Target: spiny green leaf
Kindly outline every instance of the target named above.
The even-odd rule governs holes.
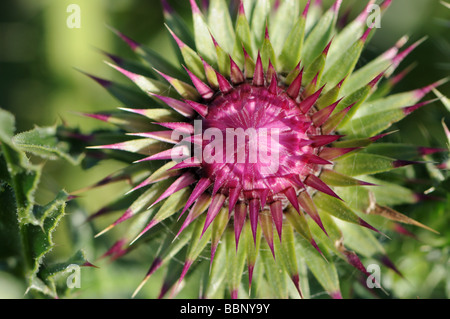
[[[128,250],[135,248],[138,245],[143,242],[150,242],[156,238],[160,237],[162,231],[167,230],[166,225],[170,225],[170,222],[174,222],[175,218],[169,218],[163,223],[159,223],[151,229],[152,231],[147,232],[140,242],[139,241],[135,242],[140,235],[141,235],[142,231],[149,221],[155,214],[157,212],[158,206],[156,206],[146,210],[142,209],[138,211],[129,209],[133,213],[132,218],[123,234],[123,238],[129,245]]]
[[[182,119],[181,115],[177,113],[172,110],[160,108],[142,109],[133,109],[121,108],[121,110],[125,111],[142,115],[156,122],[164,123],[165,122],[177,122],[181,120]]]
[[[174,257],[181,249],[187,245],[191,237],[192,227],[187,227],[178,237],[174,237],[176,233],[176,228],[178,227],[178,223],[174,223],[174,227],[172,227],[172,232],[166,236],[166,237],[160,248],[158,255],[161,260],[163,264]]]
[[[272,64],[276,69],[277,63],[277,61],[275,53],[270,40],[269,37],[265,37],[264,41],[263,42],[261,52],[261,56],[263,64],[263,69],[267,70],[269,63],[270,60]]]
[[[293,207],[288,207],[286,211],[285,215],[289,223],[293,226],[297,233],[298,233],[308,241],[311,242],[313,238],[307,222],[306,217],[302,212],[298,213]]]
[[[216,46],[216,50],[217,58],[218,62],[219,72],[226,77],[230,77],[230,55],[223,49],[217,44]]]
[[[148,280],[158,269],[164,265],[170,272],[172,269],[172,262],[178,257],[177,255],[183,254],[187,248],[188,242],[191,236],[190,228],[181,234],[181,236],[175,238],[175,227],[177,227],[177,223],[174,223],[170,230],[160,244],[154,260],[144,279],[135,291],[132,296],[134,298]],[[179,267],[179,271],[181,271],[181,267]],[[173,283],[177,280],[175,278],[173,282]],[[166,276],[165,280],[169,279]]]
[[[293,227],[286,223],[283,227],[283,232],[281,241],[280,254],[282,256],[278,256],[282,259],[287,271],[290,273],[291,277],[297,275],[298,275],[298,268],[296,255],[295,250],[294,236]],[[280,241],[276,240],[274,245],[279,245]]]
[[[176,287],[180,274],[183,268],[183,264],[180,262],[186,253],[186,248],[183,248],[175,257],[169,260],[167,265],[163,268],[165,273],[159,294],[156,296],[160,299],[164,298],[169,291],[172,293],[168,297],[173,299],[173,296],[176,292],[172,290]],[[194,264],[191,268],[191,271],[195,270],[198,264]]]
[[[106,204],[103,206],[96,212],[92,214],[88,217],[88,220],[91,220],[97,217],[101,216],[120,211],[124,211],[129,208],[131,201],[131,203],[135,201],[142,193],[138,192],[133,192],[135,193],[126,194],[116,199],[111,202]]]
[[[182,17],[181,17],[168,5],[167,1],[163,1],[163,5],[165,22],[171,30],[180,37],[181,40],[189,46],[192,47],[196,44],[192,33],[190,28],[186,25]]]
[[[33,213],[35,219],[41,227],[44,227],[44,223],[47,218],[55,211],[61,207],[65,208],[65,204],[68,198],[68,194],[64,191],[60,191],[57,195],[53,201],[44,206],[40,206],[36,205],[34,208]]]
[[[450,99],[442,94],[441,92],[436,89],[433,89],[434,94],[435,94],[444,105],[450,113]]]
[[[317,100],[316,105],[319,109],[322,109],[332,104],[338,100],[338,97],[342,86],[343,80],[333,87],[327,86],[326,85],[327,91],[327,92],[322,94],[320,98]]]
[[[40,179],[42,167],[33,165],[29,162],[24,153],[16,150],[5,143],[1,145],[2,151],[7,164],[7,168],[10,175],[11,187],[13,187],[15,196],[18,218],[20,225],[31,222],[35,222],[32,212],[34,201],[34,196]]]
[[[52,235],[62,217],[65,215],[65,202],[61,202],[56,205],[52,203],[48,204],[47,207],[50,211],[45,212],[45,218],[40,225],[27,224],[22,226],[22,233],[25,238],[25,244],[28,247],[25,252],[29,253],[28,258],[31,258],[32,262],[32,266],[29,273],[29,285],[33,284],[33,278],[37,276],[45,255],[55,246],[52,240]],[[31,285],[30,288],[34,288]]]
[[[380,155],[387,156],[398,159],[411,160],[421,158],[429,152],[435,152],[444,151],[443,149],[435,148],[431,148],[419,147],[414,145],[410,145],[397,143],[374,143],[362,151],[365,152]]]
[[[369,207],[371,202],[369,193],[373,191],[373,187],[369,189],[369,188],[358,186],[351,186],[349,187],[341,188],[339,194],[345,202],[352,210],[362,212],[366,212]]]
[[[85,252],[82,250],[78,250],[76,253],[65,261],[64,262],[56,263],[44,268],[40,271],[39,276],[54,290],[56,295],[55,283],[54,282],[55,278],[59,275],[63,275],[69,271],[77,271],[81,267],[89,263],[86,256]]]
[[[2,142],[10,145],[11,143],[10,141],[13,136],[15,132],[15,119],[13,114],[5,110],[1,109],[0,110],[0,141],[3,141]]]
[[[385,254],[385,250],[377,239],[370,230],[360,227],[360,226],[351,224],[336,220],[336,222],[343,233],[344,237],[344,242],[347,247],[366,257],[373,257],[380,254]]]
[[[171,63],[167,61],[156,52],[144,46],[139,46],[135,51],[141,58],[142,60],[146,62],[151,69],[155,68],[166,74],[176,77],[182,78],[186,78],[186,74],[185,74],[178,68],[177,68]]]
[[[248,15],[248,20],[251,21],[251,17],[253,16],[253,11],[256,6],[256,4],[258,0],[242,0],[242,2],[244,6],[247,17]]]
[[[391,66],[392,62],[392,56],[384,54],[379,57],[373,60],[357,70],[351,74],[346,82],[345,82],[341,92],[341,96],[345,96],[351,93],[360,88],[366,83],[370,81],[382,72],[387,70]]]
[[[154,130],[155,125],[151,124],[148,120],[143,117],[136,114],[129,113],[125,113],[118,111],[112,111],[110,112],[84,113],[81,115],[102,121],[108,123],[112,124],[116,126],[129,132],[145,132]],[[102,143],[102,138],[107,136],[111,137],[113,135],[106,133],[104,134],[95,134],[94,136],[96,140],[90,142],[92,143]],[[105,142],[108,143],[109,139],[104,139]],[[116,137],[122,136],[123,139],[123,134],[122,134]]]
[[[177,175],[175,171],[169,171],[177,164],[174,160],[163,165],[154,171],[150,176],[145,182],[149,184],[152,184],[176,175]]]
[[[56,299],[58,297],[53,289],[50,287],[42,280],[36,276],[33,276],[30,280],[29,284],[27,288],[26,293],[30,291],[36,291],[41,293],[42,295]]]
[[[260,250],[260,253],[268,283],[277,299],[288,299],[288,292],[286,278],[285,274],[283,270],[283,266],[279,260],[274,258],[267,244],[268,243],[262,243],[262,246]]]
[[[152,68],[156,68],[161,71],[169,74],[173,76],[182,76],[180,77],[187,76],[182,73],[180,69],[175,67],[175,66],[164,58],[158,53],[151,49],[131,39],[119,31],[111,27],[109,28],[126,43],[141,59],[143,63]],[[134,73],[144,75],[148,75],[154,78],[155,72],[152,70],[149,71],[144,65],[118,57],[108,53],[102,52],[107,56],[113,61],[118,64],[122,67]]]
[[[374,16],[375,14],[369,16],[369,9],[373,11],[373,6],[376,1],[374,0],[370,0],[367,5],[359,16],[351,22],[346,25],[336,36],[330,49],[330,57],[327,63],[326,70],[337,61],[340,59],[346,48],[350,47],[354,41],[354,39],[360,38],[364,33],[364,28],[367,26],[373,29],[378,26],[369,26],[369,18]],[[381,12],[374,12],[377,14],[376,18],[378,19],[382,17],[377,13],[384,13],[388,6],[385,6],[386,2],[382,4]],[[371,75],[367,74],[368,78],[367,81],[369,81],[369,78],[375,76],[385,69],[383,68]],[[367,38],[367,43],[371,38],[375,32],[370,32]]]
[[[302,82],[305,85],[309,85],[316,75],[318,75],[317,81],[317,85],[320,85],[322,82],[322,77],[325,64],[327,58],[327,54],[326,52],[322,52],[311,64],[307,66],[303,75]]]
[[[393,209],[389,207],[383,206],[377,204],[373,204],[368,211],[368,214],[372,214],[376,215],[381,216],[386,219],[392,220],[393,221],[412,225],[423,228],[436,234],[438,234],[438,232],[431,228]]]
[[[366,177],[366,180],[379,186],[375,187],[371,187],[370,190],[375,197],[377,202],[381,205],[391,206],[392,207],[397,205],[408,204],[412,204],[416,203],[418,199],[415,193],[410,189],[406,187],[402,186],[398,184],[385,181],[372,177]]]
[[[160,222],[166,219],[174,214],[183,207],[188,198],[189,189],[185,188],[175,193],[166,199],[164,203],[153,218],[154,221]]]
[[[147,207],[161,196],[164,191],[170,184],[174,180],[168,179],[152,185],[152,186],[138,197],[127,209],[125,213],[127,218],[128,219],[138,214],[143,212]],[[129,234],[133,234],[136,232],[132,229]],[[123,220],[121,218],[113,224],[114,226],[117,222]],[[154,209],[150,209],[149,212],[154,212]]]
[[[204,298],[211,299],[223,299],[224,294],[226,286],[227,265],[226,261],[227,259],[226,248],[226,244],[220,244],[217,249],[213,263],[210,272],[207,277],[207,282],[204,295]]]
[[[315,26],[323,14],[323,7],[321,3],[316,1],[312,1],[311,6],[309,9],[308,14],[306,21],[305,32],[308,35]]]
[[[39,129],[18,135],[16,141],[13,141],[14,127],[14,117],[7,112],[0,110],[0,143],[1,147],[0,156],[1,168],[6,170],[8,174],[0,174],[4,180],[0,181],[0,198],[5,199],[2,206],[4,210],[0,223],[0,228],[8,227],[2,231],[2,236],[7,235],[1,243],[8,243],[8,249],[2,250],[2,254],[6,252],[11,257],[17,257],[18,272],[25,276],[28,287],[27,292],[35,290],[51,297],[57,297],[55,285],[51,277],[57,272],[55,266],[49,266],[43,262],[47,253],[53,249],[54,245],[52,238],[54,232],[59,222],[64,215],[68,194],[61,190],[54,200],[43,206],[36,205],[34,197],[40,178],[42,167],[32,165],[21,148],[23,146],[31,147],[42,142],[47,146],[56,134],[56,129]],[[56,150],[57,156],[61,155]],[[14,240],[15,244],[8,241]]]
[[[195,224],[195,228],[194,228],[190,242],[186,256],[186,260],[191,262],[195,261],[200,254],[204,249],[210,240],[211,236],[211,231],[212,227],[208,227],[208,228],[201,237],[206,217],[206,214],[202,214],[196,219]]]
[[[163,148],[165,144],[153,139],[135,139],[137,140],[132,140],[115,144],[99,146],[89,147],[91,149],[112,149],[140,154],[145,155],[151,155],[156,153],[161,150],[162,146]]]
[[[249,270],[249,278],[250,276],[256,266],[256,263],[260,249],[261,241],[261,230],[259,226],[256,234],[256,244],[253,238],[250,222],[247,220],[244,225],[243,231],[245,242],[244,242],[247,248],[247,262]]]
[[[275,247],[276,254],[276,258],[280,259],[291,280],[296,287],[297,291],[297,297],[304,297],[302,289],[300,282],[299,270],[295,248],[295,243],[293,227],[288,224],[284,224],[283,229],[281,243],[276,239],[274,243]]]
[[[268,245],[273,252],[273,254],[275,254],[274,249],[274,233],[273,220],[271,215],[269,211],[263,210],[265,211],[260,212],[259,215],[259,224],[261,227],[263,235]]]
[[[419,90],[415,90],[391,95],[384,98],[379,99],[365,102],[359,109],[357,113],[355,114],[355,118],[359,118],[365,116],[387,111],[397,110],[403,107],[415,104],[421,100],[423,96]]]
[[[342,201],[335,198],[322,193],[317,193],[314,197],[314,201],[317,206],[319,210],[321,210],[338,218],[347,222],[353,223],[359,225],[360,225],[360,219],[358,215],[349,207]]]
[[[229,220],[228,211],[226,208],[222,208],[219,213],[214,220],[212,224],[212,232],[211,241],[212,249],[217,249],[217,245],[218,246],[226,227],[228,224]],[[215,252],[216,251],[212,251],[212,257],[214,256]]]
[[[346,134],[350,134],[354,137],[372,136],[382,132],[388,129],[393,124],[401,120],[406,117],[406,115],[403,109],[395,109],[382,112],[373,113],[373,114],[360,117],[346,122],[348,124],[340,128],[340,132]]]
[[[120,72],[134,82],[136,86],[140,88],[144,92],[147,94],[158,94],[162,95],[169,90],[169,86],[164,83],[154,79],[143,76],[142,75],[130,72],[130,71],[115,65],[108,62],[105,63]]]
[[[297,260],[299,272],[300,283],[300,287],[301,287],[304,299],[311,299],[310,286],[310,284],[308,276],[308,270],[307,265],[303,257],[298,254],[296,254],[297,256]],[[295,240],[294,243],[295,245]]]
[[[20,258],[20,251],[22,251],[21,240],[19,234],[19,226],[17,217],[14,192],[12,188],[4,182],[0,181],[0,201],[3,205],[0,205],[0,216],[2,216],[0,220],[0,259],[6,260],[9,257],[13,257]],[[0,158],[2,158],[1,152],[0,154]]]
[[[183,81],[168,76],[164,76],[165,78],[178,93],[181,97],[188,100],[197,101],[200,97],[200,96],[197,90],[191,85]],[[203,79],[205,78],[204,71],[203,73]]]
[[[332,214],[321,214],[321,219],[326,230],[328,234],[325,234],[321,228],[317,224],[310,220],[309,223],[312,234],[317,241],[322,251],[326,257],[325,261],[326,260],[330,260],[334,257],[333,255],[339,256],[340,253],[336,246],[336,242],[340,241],[343,237],[341,230],[336,223],[336,218],[331,215]]]
[[[344,110],[343,109],[352,105],[351,109],[347,113],[339,123],[339,127],[346,126],[344,125],[350,121],[354,115],[365,101],[370,95],[373,90],[372,82],[357,90],[350,95],[344,98],[340,104],[336,108],[337,112]]]
[[[202,80],[206,79],[203,66],[203,62],[197,52],[180,40],[176,34],[170,29],[169,31],[176,42],[183,58],[184,62],[191,72],[195,75]],[[169,78],[174,79],[173,76]],[[166,80],[168,78],[165,76]]]
[[[333,170],[323,170],[321,174],[320,179],[324,181],[327,185],[332,186],[346,187],[349,186],[357,186],[361,185],[361,181],[355,179],[344,175],[337,172]]]
[[[148,107],[148,105],[152,103],[152,101],[149,96],[145,94],[141,91],[119,83],[112,81],[106,80],[87,74],[86,74],[103,87],[114,97],[125,106],[133,105],[133,107],[141,108]],[[168,92],[168,89],[163,92]]]
[[[22,173],[26,173],[24,177],[26,181],[26,174],[33,175],[38,175],[40,172],[40,167],[34,165],[29,161],[24,152],[17,148],[13,141],[15,130],[15,117],[9,112],[0,108],[0,144],[3,154],[3,158],[6,163],[8,175],[11,179],[12,187],[16,188],[14,176],[19,175],[23,175]],[[21,195],[17,193],[17,189],[15,189],[16,194],[19,204],[21,200]],[[23,186],[30,185],[29,183],[24,183]]]

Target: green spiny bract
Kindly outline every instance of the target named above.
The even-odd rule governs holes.
[[[223,0],[205,1],[202,8],[191,0],[194,35],[166,1],[162,1],[167,26],[178,51],[179,62],[176,66],[162,58],[163,52],[149,49],[114,30],[144,62],[140,65],[108,54],[114,64],[107,63],[127,77],[153,100],[149,104],[114,82],[92,77],[128,106],[117,111],[86,115],[115,125],[127,132],[128,140],[91,147],[96,150],[104,150],[112,157],[125,161],[129,166],[99,182],[94,187],[127,178],[134,186],[126,195],[94,214],[92,218],[125,208],[123,215],[98,235],[130,219],[134,223],[105,255],[116,259],[140,244],[163,238],[149,271],[135,293],[139,291],[155,271],[161,267],[168,269],[159,297],[176,296],[183,281],[198,268],[205,278],[199,297],[207,298],[237,297],[249,292],[250,297],[309,297],[306,266],[332,298],[341,298],[339,279],[334,261],[341,259],[368,276],[368,272],[357,254],[377,259],[398,273],[376,238],[384,235],[379,228],[384,225],[379,216],[386,218],[393,229],[400,229],[399,222],[430,229],[387,206],[416,203],[424,197],[401,185],[377,178],[377,174],[396,171],[405,166],[420,164],[417,160],[442,149],[375,143],[387,136],[392,125],[432,101],[419,102],[442,81],[402,94],[388,95],[392,88],[407,72],[396,72],[398,66],[421,41],[404,48],[408,39],[402,38],[381,56],[356,68],[362,52],[375,31],[367,23],[372,0],[356,19],[339,29],[337,23],[342,0],[338,0],[325,11],[320,1],[243,1],[237,5]],[[244,150],[242,162],[229,161],[225,154],[218,155],[218,149],[210,150],[213,139],[204,138],[209,128],[224,133],[228,130],[274,129],[278,131],[277,140],[256,143],[270,154],[277,154],[277,171],[269,170],[260,158],[250,162],[251,153],[246,142],[231,149],[233,156]],[[381,13],[388,9],[391,1],[387,0],[380,4]],[[230,13],[230,6],[237,12],[235,20]],[[225,140],[220,145],[226,149]]]

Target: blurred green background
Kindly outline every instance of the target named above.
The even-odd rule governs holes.
[[[77,116],[72,112],[94,112],[122,106],[100,86],[77,70],[82,70],[100,77],[128,84],[125,78],[102,62],[107,59],[99,50],[103,50],[119,56],[134,58],[127,46],[108,29],[108,25],[120,30],[132,38],[169,57],[175,56],[167,31],[164,27],[160,0],[1,0],[0,5],[0,107],[15,113],[18,132],[29,130],[35,125],[44,126],[65,122],[86,132],[100,124],[96,121]],[[439,0],[394,0],[392,6],[383,18],[382,25],[367,48],[361,61],[361,65],[393,46],[401,36],[410,35],[410,44],[426,35],[427,40],[404,61],[400,70],[413,63],[418,63],[410,75],[396,87],[396,91],[412,90],[449,76],[450,72],[450,10],[441,5]],[[449,237],[450,221],[448,201],[439,205],[429,204],[429,216],[414,216],[414,207],[406,212],[425,224],[429,223],[440,232],[440,237],[416,230],[424,241],[412,241],[399,237],[385,243],[391,256],[409,281],[387,276],[387,284],[393,288],[397,297],[448,298],[450,294]],[[67,257],[76,249],[83,248],[93,263],[113,242],[115,231],[100,239],[93,239],[94,234],[117,216],[89,225],[83,223],[85,217],[128,189],[127,185],[120,183],[89,193],[78,200],[79,205],[71,205],[67,216],[58,230],[55,241],[58,247],[50,255],[55,260]],[[128,298],[145,274],[153,256],[151,248],[142,248],[123,259],[110,264],[100,260],[101,269],[82,269],[83,282],[82,288],[74,292],[75,296],[87,298]],[[43,203],[49,201],[59,189],[63,188],[70,192],[94,183],[118,167],[118,163],[110,162],[86,171],[61,161],[47,164],[37,199]],[[399,133],[396,138],[418,145],[445,147],[443,131],[439,127],[440,135],[429,136],[429,125],[439,125],[443,117],[450,127],[448,112],[441,103],[435,103],[404,120],[398,127],[408,129],[408,134]],[[23,298],[24,284],[0,270],[0,298]],[[66,23],[69,16],[67,9],[70,4],[78,4],[81,10],[81,28],[69,28]],[[170,1],[177,11],[189,21],[190,17],[189,0]],[[146,285],[139,297],[154,298],[159,288],[159,272],[154,283]],[[344,10],[353,6],[355,15],[367,1],[344,1]],[[450,96],[450,87],[448,83],[440,89],[445,96]],[[189,293],[185,296],[195,296],[195,292]]]

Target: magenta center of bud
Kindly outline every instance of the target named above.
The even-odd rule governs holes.
[[[285,93],[284,89],[279,87],[276,94],[270,92],[266,86],[259,87],[248,84],[243,84],[234,88],[230,93],[218,95],[208,106],[208,115],[204,118],[202,123],[203,145],[202,174],[213,182],[216,190],[228,196],[231,189],[237,188],[241,190],[241,200],[247,200],[255,198],[261,199],[276,200],[284,196],[277,196],[288,188],[294,188],[297,192],[303,189],[303,181],[311,174],[317,174],[319,168],[317,164],[311,163],[311,156],[317,155],[320,149],[313,146],[313,141],[309,138],[320,134],[320,129],[315,127],[311,118],[311,114],[303,114],[297,102]]]

